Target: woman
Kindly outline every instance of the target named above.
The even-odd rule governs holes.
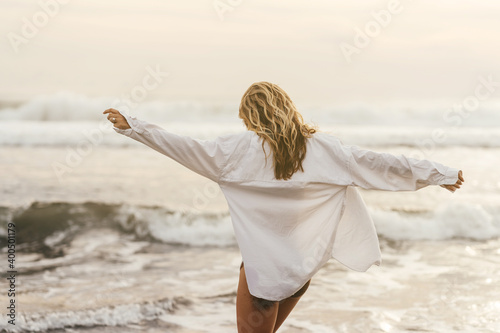
[[[320,132],[305,123],[287,93],[276,85],[268,82],[259,82],[251,85],[242,98],[238,114],[249,131],[219,137],[214,140],[198,140],[170,133],[157,126],[111,109],[104,111],[117,132],[143,143],[180,163],[193,171],[218,183],[227,200],[235,234],[242,256],[236,304],[238,332],[276,332],[307,289],[312,276],[332,257],[354,270],[365,271],[373,264],[380,264],[380,249],[374,225],[356,188],[387,190],[416,190],[429,185],[440,185],[453,193],[464,181],[461,171],[427,160],[418,160],[360,149],[355,146],[345,146],[334,136]]]

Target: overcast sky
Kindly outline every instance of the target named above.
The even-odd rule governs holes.
[[[170,75],[157,88],[150,92],[147,99],[192,99],[221,101],[238,100],[252,82],[265,80],[277,83],[298,101],[337,104],[363,102],[456,100],[472,94],[480,76],[492,75],[500,82],[500,0],[466,1],[409,0],[393,1],[343,1],[321,0],[312,1],[226,0],[123,0],[117,1],[71,0],[57,8],[49,6],[54,16],[45,15],[40,3],[55,3],[56,0],[25,1],[21,0],[1,0],[0,8],[0,98],[24,98],[40,94],[50,94],[63,90],[94,96],[118,96],[129,91],[147,75],[146,67],[159,68]],[[355,43],[356,31],[370,29],[367,46]],[[234,7],[219,15],[214,4]],[[377,12],[388,24],[377,24],[372,12]],[[342,53],[341,44],[352,52],[349,58]],[[39,25],[35,32],[25,27],[35,23]],[[390,16],[380,14],[384,9]]]

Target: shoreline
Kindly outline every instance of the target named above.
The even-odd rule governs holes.
[[[241,259],[237,247],[228,248],[176,246],[132,240],[111,230],[95,231],[80,235],[74,240],[63,258],[45,259],[46,269],[34,255],[31,264],[27,253],[20,270],[23,282],[19,287],[19,302],[18,323],[30,318],[28,326],[33,330],[45,323],[66,323],[69,332],[95,332],[106,327],[106,332],[134,332],[147,329],[152,332],[168,329],[172,332],[231,332],[235,330],[234,312],[238,270]],[[458,240],[434,241],[388,241],[381,238],[382,262],[381,267],[373,266],[365,273],[351,271],[332,259],[312,278],[310,287],[280,332],[337,332],[363,330],[367,332],[404,332],[427,331],[454,332],[453,327],[462,327],[462,331],[473,328],[482,332],[492,332],[499,327],[500,291],[490,289],[500,282],[498,274],[500,239],[481,242]],[[22,270],[37,262],[40,269],[28,275],[22,275]],[[0,294],[0,304],[5,303],[5,296]],[[87,325],[94,318],[96,327]],[[120,327],[111,324],[122,320]],[[103,313],[96,317],[96,311]],[[457,322],[457,316],[464,319]]]

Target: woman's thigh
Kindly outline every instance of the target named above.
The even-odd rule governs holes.
[[[236,303],[237,321],[238,333],[248,333],[257,332],[262,333],[273,332],[277,318],[279,306],[279,302],[275,301],[270,301],[254,297],[249,293],[244,267],[240,267],[240,273],[237,296]]]

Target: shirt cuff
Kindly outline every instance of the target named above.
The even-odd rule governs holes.
[[[449,167],[444,175],[440,185],[451,185],[455,184],[458,180],[458,176],[459,170],[454,168]]]

